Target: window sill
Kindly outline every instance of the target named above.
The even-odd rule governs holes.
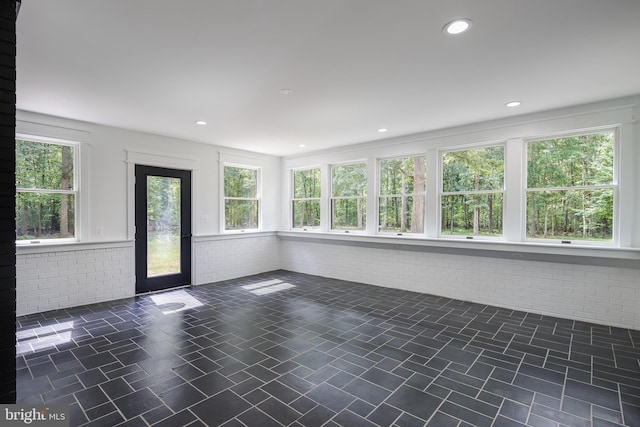
[[[312,231],[280,231],[276,234],[283,240],[298,241],[375,248],[474,256],[520,260],[549,262],[629,268],[640,269],[640,248],[626,248],[554,243],[510,242],[491,240],[470,240],[464,239],[428,238],[408,235],[396,236],[387,234],[374,236]]]
[[[102,249],[128,247],[133,247],[134,242],[130,240],[121,240],[117,241],[105,241],[83,242],[76,241],[70,242],[48,242],[40,241],[40,243],[30,244],[16,244],[16,254],[19,255],[56,252],[75,251],[98,249]]]
[[[254,238],[272,236],[276,235],[276,231],[267,231],[251,230],[253,231],[239,232],[226,232],[222,234],[204,235],[194,235],[194,242],[198,243],[201,242],[219,240],[231,239]]]

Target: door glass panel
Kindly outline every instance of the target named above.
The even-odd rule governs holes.
[[[147,176],[147,277],[181,273],[180,245],[181,227],[180,178],[156,176]]]

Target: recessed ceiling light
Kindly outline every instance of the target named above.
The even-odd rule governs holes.
[[[208,125],[207,124],[207,122],[202,120],[197,120],[199,121],[195,121],[195,124],[202,126]]]
[[[460,19],[456,19],[446,24],[443,29],[445,33],[453,35],[462,33],[466,31],[470,28],[471,24],[471,20],[464,18]]]
[[[306,148],[306,145],[304,144],[299,144],[298,147],[301,148]]]
[[[292,94],[293,92],[293,90],[286,88],[282,88],[281,90],[280,88],[280,93],[283,95],[287,96]]]
[[[521,105],[521,101],[512,101],[507,103],[506,102],[505,106],[510,108],[517,107]]]
[[[383,133],[388,131],[388,129],[384,128],[379,128],[378,131],[379,133]]]

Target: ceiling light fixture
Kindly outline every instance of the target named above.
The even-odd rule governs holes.
[[[194,122],[196,123],[195,124],[202,126],[208,125],[207,124],[207,122],[202,120],[198,120]]]
[[[280,93],[285,96],[291,95],[293,92],[293,90],[286,88],[282,88],[281,90],[280,88]]]
[[[521,105],[521,101],[512,101],[505,104],[505,106],[509,108],[517,107]]]
[[[298,147],[301,148],[306,148],[306,145],[304,144],[299,144]]]
[[[460,19],[456,19],[447,23],[443,28],[443,31],[447,34],[454,35],[462,33],[466,31],[470,28],[471,24],[471,20],[464,18]]]
[[[383,133],[388,131],[388,129],[384,128],[380,128],[377,130],[379,133]]]

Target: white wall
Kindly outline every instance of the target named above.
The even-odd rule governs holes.
[[[133,256],[133,162],[157,166],[192,170],[192,210],[194,242],[193,283],[203,283],[203,279],[194,275],[201,271],[204,278],[227,277],[230,266],[237,267],[238,274],[250,274],[279,268],[277,256],[270,261],[254,264],[249,268],[239,268],[243,262],[250,266],[249,257],[262,248],[278,255],[272,248],[261,245],[240,250],[242,243],[236,243],[236,264],[230,263],[226,252],[208,249],[211,242],[197,240],[204,237],[229,236],[221,232],[220,177],[220,163],[225,161],[261,167],[263,184],[262,193],[262,231],[274,231],[280,228],[280,196],[281,158],[138,132],[37,114],[18,110],[16,132],[25,135],[80,141],[82,181],[80,199],[80,214],[76,219],[80,224],[80,244],[63,246],[44,244],[17,247],[17,293],[18,315],[131,296],[135,291]],[[121,259],[123,250],[126,254],[125,261],[117,276],[113,275],[114,267],[109,260],[96,259],[96,252],[103,249],[111,251],[114,244],[122,251],[113,255],[114,260]],[[243,243],[249,243],[245,236],[237,234]],[[86,244],[91,244],[92,249],[86,249]],[[233,245],[228,239],[224,245]],[[104,277],[103,281],[93,278]]]
[[[334,244],[281,240],[282,269],[291,271],[431,294],[536,313],[636,329],[640,329],[640,276],[636,269],[506,259],[352,246]]]
[[[426,238],[438,238],[438,181],[439,155],[442,150],[505,143],[507,160],[517,146],[522,152],[526,140],[565,134],[575,131],[594,130],[605,128],[618,128],[620,136],[617,169],[619,178],[618,217],[620,247],[640,247],[640,223],[635,215],[640,202],[640,187],[637,166],[640,162],[640,129],[637,119],[639,114],[640,96],[631,97],[498,120],[365,143],[302,155],[291,156],[283,160],[282,193],[288,196],[291,183],[291,169],[311,167],[320,167],[329,170],[327,165],[367,160],[369,167],[369,175],[375,182],[374,164],[379,159],[411,155],[425,155],[427,159]],[[505,164],[505,182],[507,187],[521,180],[526,166],[512,163]],[[505,234],[509,233],[509,241],[524,241],[523,237],[511,230],[519,224],[508,224],[521,221],[520,214],[505,217]],[[375,234],[375,203],[367,203],[367,234]],[[505,210],[519,209],[523,193],[514,198],[514,192],[505,195]],[[282,207],[282,223],[290,230],[290,202],[284,199]],[[375,201],[375,183],[368,185],[369,202]],[[325,178],[324,195],[329,192],[329,180]],[[508,191],[522,191],[522,186],[517,185]],[[328,221],[322,231],[330,231]]]
[[[639,96],[626,98],[424,133],[285,158],[283,164],[283,194],[289,193],[291,169],[317,167],[328,173],[328,165],[365,159],[373,166],[379,158],[420,154],[427,155],[427,225],[425,235],[396,237],[391,245],[389,235],[376,235],[375,209],[367,213],[367,234],[331,232],[327,221],[320,231],[291,231],[289,201],[283,201],[282,221],[289,231],[281,233],[281,260],[283,269],[323,276],[429,293],[532,312],[640,329],[640,220],[640,183],[637,170],[640,163]],[[470,241],[438,238],[437,182],[439,150],[479,144],[507,143],[507,156],[512,156],[514,144],[522,152],[525,140],[575,131],[615,126],[620,132],[619,160],[618,227],[618,247],[603,248],[537,244],[525,241],[520,223],[522,185],[512,183],[522,181],[522,166],[507,167],[505,171],[509,194],[505,195],[505,209],[517,213],[505,220],[505,241]],[[328,193],[328,179],[324,178],[323,192]]]
[[[111,244],[96,244],[68,245],[52,250],[41,248],[17,256],[16,264],[17,280],[16,294],[17,304],[17,315],[41,312],[62,308],[107,301],[133,296],[135,292],[133,280],[133,244],[128,242]]]
[[[199,285],[276,270],[281,268],[279,245],[279,239],[275,233],[255,233],[229,238],[222,236],[216,236],[197,238],[195,246],[195,284]]]
[[[203,284],[281,268],[318,275],[424,292],[557,316],[640,329],[640,285],[637,272],[640,267],[640,226],[636,220],[640,207],[640,187],[636,165],[640,164],[640,134],[636,120],[640,96],[583,106],[368,143],[283,159],[147,134],[18,111],[18,132],[55,137],[73,137],[82,141],[86,190],[82,222],[82,245],[18,248],[18,315],[131,296],[134,292],[131,189],[131,159],[145,159],[160,166],[186,165],[194,170],[193,196],[194,254],[193,284]],[[435,153],[441,148],[476,143],[497,142],[610,125],[620,126],[621,131],[619,224],[625,225],[620,234],[621,248],[599,249],[547,248],[520,242],[509,244],[507,257],[481,256],[485,248],[493,254],[503,248],[473,244],[483,249],[472,256],[453,253],[449,249],[460,249],[465,241],[451,243],[432,235],[419,239],[407,239],[406,243],[430,246],[429,251],[395,249],[381,238],[378,245],[351,245],[347,242],[315,242],[314,239],[334,233],[289,232],[289,168],[324,165],[340,162],[422,153]],[[219,159],[263,167],[263,234],[220,234]],[[548,260],[565,252],[589,260],[618,259],[625,261],[623,266],[586,265],[582,262],[544,262],[519,259],[520,254],[546,255]],[[104,230],[102,235],[95,234],[98,226]],[[379,239],[373,233],[366,238]],[[276,230],[282,230],[282,240]]]

